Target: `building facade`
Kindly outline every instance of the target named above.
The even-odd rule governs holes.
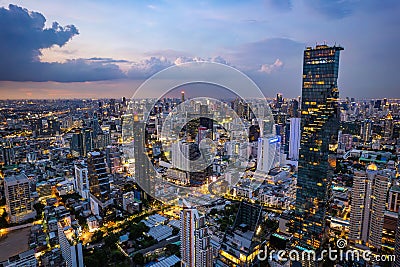
[[[289,153],[288,158],[292,160],[296,160],[296,162],[299,158],[300,140],[300,118],[290,118],[290,127],[289,146]]]
[[[7,177],[4,179],[4,183],[6,202],[6,213],[7,211],[9,221],[13,223],[19,223],[26,220],[36,217],[36,212],[33,206],[33,200],[31,197],[30,186],[30,182],[25,174],[20,174],[13,176]]]
[[[350,219],[350,227],[349,240],[355,243],[363,244],[376,249],[380,249],[382,244],[382,232],[384,221],[384,215],[386,207],[386,197],[388,188],[389,180],[388,176],[384,172],[378,171],[376,165],[372,164],[368,166],[367,171],[356,171],[354,175],[352,194],[352,201]]]
[[[314,48],[308,47],[304,52],[301,112],[301,134],[299,158],[297,188],[294,218],[293,229],[295,245],[300,247],[318,249],[324,239],[326,211],[328,204],[330,186],[334,168],[336,164],[336,153],[334,144],[337,143],[337,138],[339,123],[339,112],[338,105],[339,91],[337,87],[337,82],[339,67],[339,53],[344,48],[336,46],[318,45]]]
[[[210,241],[210,236],[208,232],[208,228],[205,224],[205,216],[200,216],[196,208],[188,207],[187,206],[180,212],[181,232],[181,258],[182,266],[187,267],[212,267],[212,251]]]

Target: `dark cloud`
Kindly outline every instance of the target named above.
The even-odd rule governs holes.
[[[81,59],[75,60],[70,60],[65,63],[50,63],[40,62],[39,59],[41,49],[50,48],[55,45],[61,47],[67,43],[71,38],[79,33],[77,28],[73,25],[62,26],[54,21],[51,28],[45,28],[46,19],[41,13],[29,11],[15,5],[9,5],[8,8],[0,7],[0,80],[17,81],[55,81],[66,82],[102,80],[120,78],[124,76],[118,66],[105,61],[95,62],[90,62]]]

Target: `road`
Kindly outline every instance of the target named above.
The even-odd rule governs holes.
[[[18,230],[12,231],[7,233],[7,237],[6,238],[1,240],[0,243],[0,262],[6,260],[10,257],[16,255],[29,249],[28,243],[30,231],[30,228],[26,227]]]
[[[178,236],[176,236],[174,237],[167,241],[167,240],[160,241],[160,242],[154,245],[147,248],[145,248],[137,251],[136,252],[134,248],[128,249],[127,252],[130,256],[131,254],[132,253],[139,253],[146,254],[146,253],[157,249],[160,248],[164,247],[168,244],[170,244],[176,242],[180,240],[180,237]]]

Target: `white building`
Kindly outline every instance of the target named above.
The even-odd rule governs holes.
[[[82,163],[84,162],[82,162],[74,164],[75,170],[75,181],[74,185],[76,190],[79,195],[86,199],[89,199],[89,186],[88,171],[87,166]]]
[[[183,267],[212,267],[212,249],[210,243],[210,236],[208,232],[208,228],[205,224],[205,216],[200,216],[196,208],[185,206],[180,214],[181,228],[181,262]]]
[[[60,248],[67,267],[84,267],[82,247],[82,243],[74,243],[73,238],[75,233],[72,227],[68,225],[61,221],[58,221],[58,233]]]
[[[276,165],[278,166],[280,162],[280,137],[278,136],[275,136],[271,137],[263,137],[258,139],[257,162],[257,170],[260,171],[267,173]]]
[[[300,128],[301,124],[300,118],[290,118],[290,127],[289,146],[289,153],[288,158],[292,160],[296,160],[296,162],[299,158],[299,154],[300,142],[301,132]]]
[[[356,243],[364,244],[368,246],[380,249],[382,244],[382,232],[384,220],[384,214],[386,207],[386,202],[389,180],[387,175],[383,172],[377,170],[377,167],[374,163],[368,166],[367,171],[356,171],[354,175],[352,194],[352,199],[350,219],[350,228],[349,239]]]

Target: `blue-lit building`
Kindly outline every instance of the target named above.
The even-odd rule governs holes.
[[[329,205],[329,193],[333,171],[336,165],[336,147],[338,130],[340,119],[338,105],[339,92],[337,86],[337,82],[339,66],[339,53],[344,48],[337,46],[318,45],[314,48],[308,47],[304,52],[303,73],[301,115],[301,134],[296,198],[293,228],[294,242],[296,246],[311,249],[319,249],[324,238],[325,228],[326,209]]]

